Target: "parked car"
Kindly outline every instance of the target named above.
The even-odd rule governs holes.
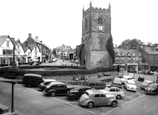
[[[126,90],[134,91],[138,91],[137,90],[136,82],[132,80],[127,80],[126,79],[125,84],[124,86]]]
[[[91,87],[85,86],[78,86],[77,88],[71,89],[71,90],[67,92],[67,98],[70,100],[78,100],[81,96],[81,95],[85,93],[86,90],[91,89]]]
[[[111,82],[110,87],[117,87],[121,89],[122,89],[122,82],[120,78],[119,77],[115,77],[112,81],[112,84]]]
[[[131,80],[136,81],[133,76],[128,75],[124,75],[121,79],[122,85],[123,83],[124,85],[127,80]]]
[[[115,99],[120,99],[125,97],[125,95],[124,93],[120,88],[116,87],[111,87],[109,88],[107,87],[103,90],[99,90],[106,94],[110,94],[115,96],[117,98]]]
[[[38,87],[39,84],[43,82],[43,80],[42,75],[38,74],[30,73],[26,73],[28,74],[24,74],[22,81],[22,82],[25,86],[32,87]]]
[[[84,81],[83,85],[88,86],[95,89],[104,89],[106,87],[106,83],[99,80],[91,79]]]
[[[73,86],[68,86],[64,83],[63,82],[59,82],[55,81],[57,82],[52,82],[48,85],[46,87],[43,91],[44,95],[51,96],[62,95],[66,95],[68,91],[72,89],[73,88],[75,87]]]
[[[39,84],[41,85],[38,86],[38,90],[40,91],[43,91],[47,85],[48,85],[52,82],[57,81],[54,79],[43,79],[43,82]]]
[[[144,80],[144,82],[142,82],[142,84],[140,86],[141,89],[144,90],[145,90],[146,87],[152,83],[154,82],[149,80]]]
[[[145,88],[145,93],[148,94],[158,94],[158,83],[152,83]]]
[[[83,106],[85,106],[91,108],[94,106],[97,106],[110,105],[114,107],[116,107],[118,103],[118,102],[114,95],[106,94],[101,91],[97,90],[88,90],[83,94],[82,95],[79,100],[79,104]]]

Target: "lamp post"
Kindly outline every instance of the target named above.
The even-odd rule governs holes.
[[[0,80],[0,82],[2,82],[11,83],[12,85],[12,86],[11,90],[12,88],[11,93],[11,113],[16,113],[14,109],[14,86],[16,83],[16,81],[10,80]]]

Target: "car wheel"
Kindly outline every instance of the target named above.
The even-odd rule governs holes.
[[[121,95],[117,95],[116,98],[117,99],[121,99]]]
[[[55,92],[52,92],[51,95],[52,97],[56,96]]]
[[[87,106],[88,108],[92,108],[94,106],[93,102],[89,102]]]
[[[116,107],[117,106],[117,102],[115,101],[114,100],[111,104],[112,107]]]

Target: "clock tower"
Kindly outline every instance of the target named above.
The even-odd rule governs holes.
[[[107,42],[110,37],[111,33],[111,8],[110,3],[108,9],[102,8],[96,8],[92,7],[92,3],[90,2],[89,8],[86,10],[83,9],[82,26],[82,43],[80,46],[80,64],[81,66],[85,66],[87,69],[102,68],[108,68],[112,67],[112,60],[106,47]]]

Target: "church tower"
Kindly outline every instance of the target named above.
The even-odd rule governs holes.
[[[96,8],[92,7],[92,3],[90,2],[89,8],[86,10],[85,11],[83,7],[82,29],[82,43],[80,47],[80,62],[81,66],[85,66],[87,69],[102,68],[108,68],[112,67],[112,60],[110,56],[108,50],[107,52],[106,44],[111,34],[111,8],[110,3],[108,9],[102,8]]]

